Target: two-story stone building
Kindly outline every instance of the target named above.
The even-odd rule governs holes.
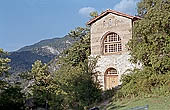
[[[134,22],[139,19],[139,17],[133,16],[128,15],[123,13],[112,10],[109,9],[102,13],[98,16],[90,20],[90,21],[86,24],[90,26],[91,30],[91,56],[100,56],[100,58],[97,63],[97,66],[96,71],[100,71],[99,79],[103,90],[109,89],[116,86],[120,85],[121,83],[120,81],[121,75],[125,73],[127,69],[132,69],[136,65],[131,64],[128,59],[130,58],[130,56],[127,48],[126,45],[131,38],[132,38],[132,34],[133,26]]]

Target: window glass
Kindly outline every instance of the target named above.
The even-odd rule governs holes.
[[[109,68],[107,72],[107,74],[117,74],[117,70],[113,68]]]
[[[118,49],[116,50],[121,51],[122,51],[122,46],[120,42],[118,45]]]
[[[108,35],[107,35],[105,39],[104,40],[104,53],[109,53],[118,52],[122,51],[121,39],[120,39],[119,35],[115,34],[117,33],[113,33]]]
[[[109,52],[113,52],[114,50],[113,45],[109,45]]]
[[[107,45],[105,45],[105,53],[107,53],[108,52]]]

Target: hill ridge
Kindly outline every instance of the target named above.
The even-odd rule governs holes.
[[[45,39],[40,41],[36,43],[31,45],[25,46],[21,48],[16,51],[12,52],[11,53],[10,51],[8,56],[11,60],[11,62],[10,64],[11,68],[10,72],[13,73],[17,73],[25,71],[30,70],[32,65],[36,60],[40,60],[44,63],[47,63],[51,61],[52,59],[57,58],[56,56],[60,55],[63,51],[71,46],[75,41],[76,40],[72,38],[67,35],[61,38],[57,38]]]

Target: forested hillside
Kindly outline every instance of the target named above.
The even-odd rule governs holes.
[[[92,104],[98,102],[102,99],[102,93],[99,85],[97,79],[95,82],[94,80],[96,73],[92,72],[95,67],[96,58],[92,59],[90,63],[88,63],[88,59],[90,54],[90,36],[88,28],[83,28],[79,27],[69,33],[70,37],[76,39],[80,39],[72,45],[69,49],[65,50],[62,54],[54,64],[55,66],[59,66],[59,69],[51,72],[49,69],[50,68],[48,64],[45,64],[40,61],[36,61],[32,66],[31,70],[16,76],[21,80],[13,81],[9,81],[5,79],[12,79],[13,77],[4,77],[2,80],[4,84],[0,87],[1,91],[0,101],[1,101],[0,107],[4,110],[21,109],[19,110],[26,109],[31,109],[38,110],[36,109],[57,110],[66,110],[70,109],[81,110],[86,109]],[[0,72],[4,74],[9,70],[7,63],[11,61],[7,59],[3,57],[0,57],[3,61],[2,63],[7,69]],[[14,107],[8,107],[8,105],[12,105]],[[1,51],[6,54],[3,50]],[[14,96],[14,101],[13,99]]]
[[[95,105],[99,105],[100,109],[101,110],[125,109],[136,108],[137,104],[149,101],[147,106],[154,110],[158,109],[161,110],[168,110],[170,106],[168,102],[170,95],[170,24],[170,0],[141,0],[138,5],[138,15],[142,18],[135,23],[133,29],[133,38],[128,42],[127,47],[130,52],[131,57],[130,61],[133,63],[141,63],[142,67],[131,70],[126,74],[121,77],[121,86],[104,91],[101,90],[101,86],[99,85],[98,72],[94,71],[96,67],[96,63],[99,57],[89,57],[91,48],[90,45],[90,31],[89,27],[77,27],[74,31],[69,32],[69,36],[59,39],[45,40],[29,47],[25,47],[16,52],[9,53],[9,59],[7,56],[8,52],[6,52],[2,49],[0,49],[0,110],[88,110]],[[11,82],[7,80],[11,78],[9,74],[11,65],[13,71],[22,71],[22,74],[16,76],[21,79],[19,80]],[[51,63],[53,67],[57,67],[57,70],[50,71]],[[104,101],[104,107],[101,107],[98,103]],[[49,63],[46,63],[51,60],[55,56],[57,57]],[[97,15],[96,11],[92,15]],[[24,72],[29,67],[29,71]],[[22,67],[24,67],[25,70],[21,70]],[[110,104],[106,105],[106,101],[108,104],[110,100]],[[28,66],[22,66],[23,65],[27,64]]]
[[[67,35],[62,38],[56,38],[43,40],[39,42],[29,46],[26,46],[20,49],[19,50],[14,52],[10,52],[8,55],[9,59],[11,59],[10,65],[11,67],[10,72],[13,73],[21,72],[25,71],[30,70],[32,65],[36,60],[40,60],[44,63],[48,63],[49,62],[55,57],[62,53],[63,51],[64,50],[71,46],[75,41],[75,39],[71,38]]]

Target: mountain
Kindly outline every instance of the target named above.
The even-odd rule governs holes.
[[[76,40],[72,38],[67,35],[62,38],[56,38],[43,40],[39,42],[29,46],[26,46],[14,52],[10,52],[8,57],[11,59],[11,63],[10,64],[11,68],[10,72],[12,73],[16,73],[26,71],[31,69],[32,65],[36,60],[40,60],[44,63],[48,63],[50,61],[55,57],[59,55],[64,50],[70,47],[75,41]]]

